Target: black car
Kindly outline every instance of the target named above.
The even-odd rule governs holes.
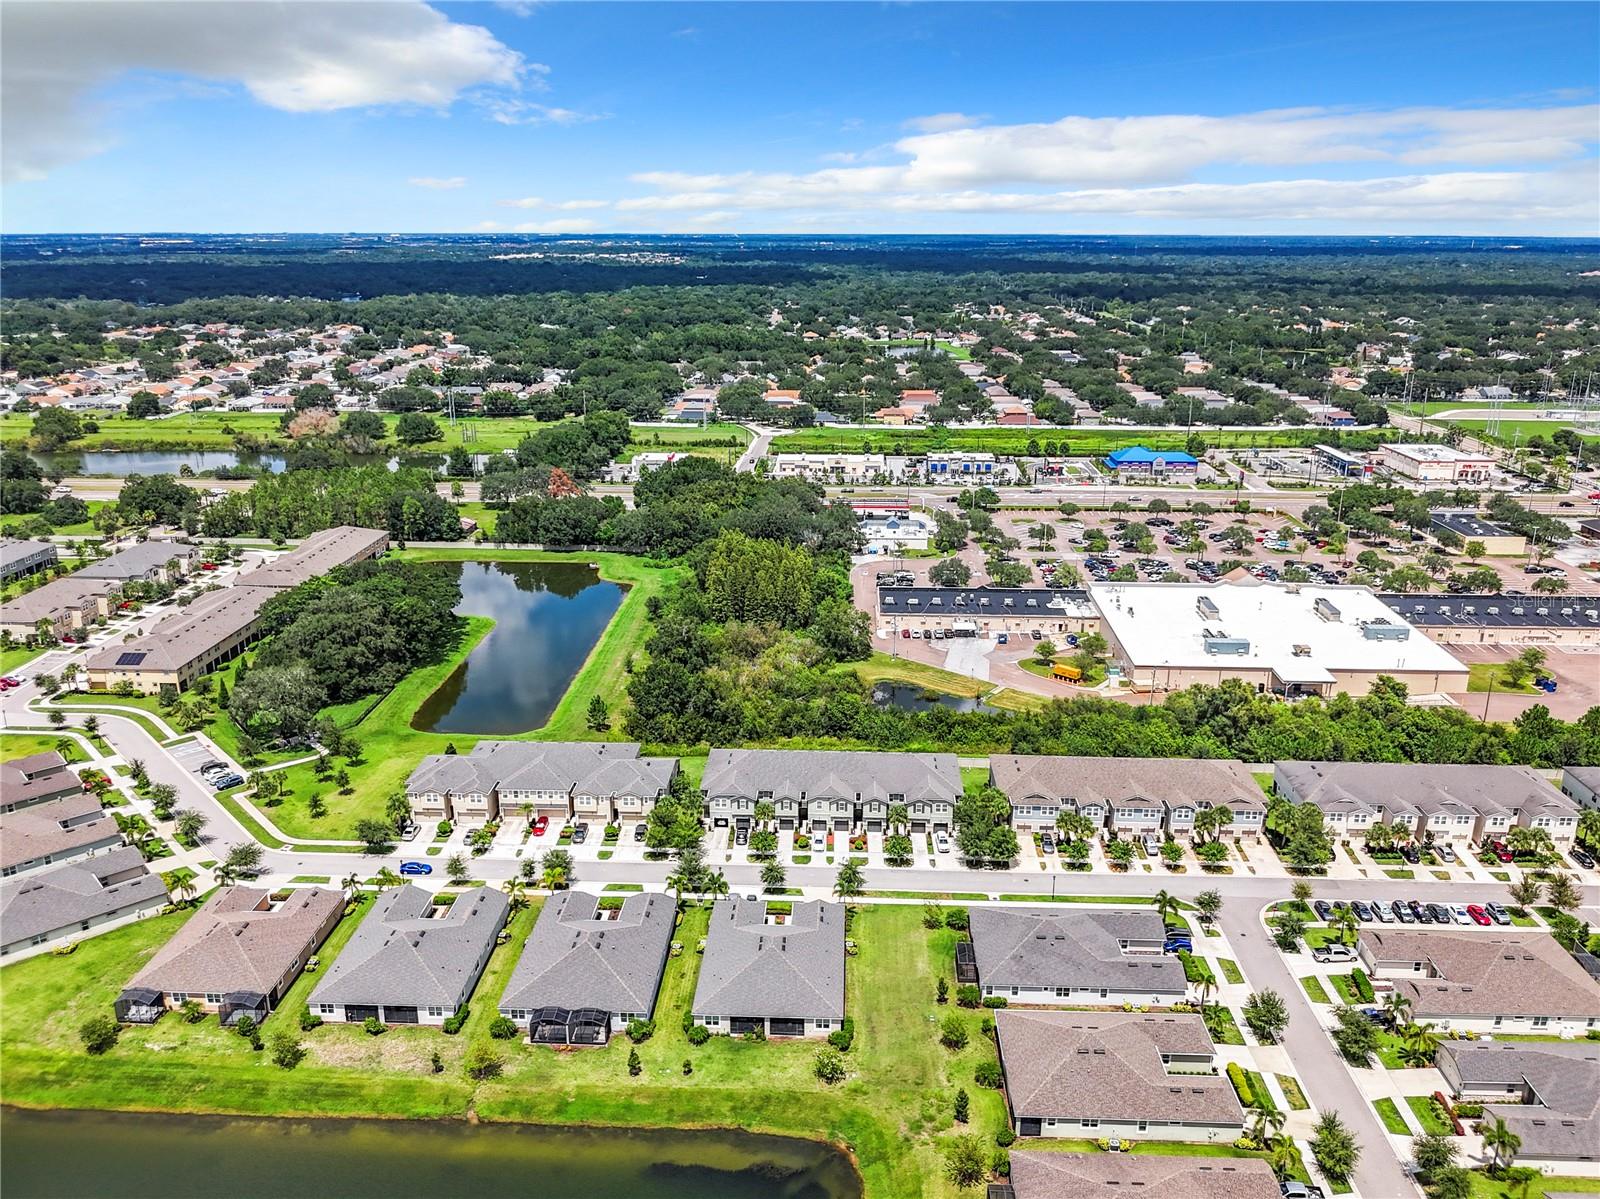
[[[1358,919],[1364,922],[1370,922],[1376,919],[1373,909],[1365,901],[1354,901],[1352,906]]]
[[[749,829],[745,826],[741,825],[736,828],[735,833],[735,844],[738,846],[744,846],[748,844],[749,838]]]
[[[1408,905],[1417,923],[1430,924],[1434,922],[1430,909],[1417,900],[1411,900]]]
[[[647,825],[642,823],[635,826],[634,834],[633,838],[635,842],[642,842],[646,839],[647,829]]]
[[[587,823],[579,823],[574,826],[571,840],[573,844],[583,844],[586,840],[589,827]]]
[[[1332,913],[1332,907],[1326,900],[1318,900],[1313,903],[1313,909],[1320,920],[1326,922],[1330,920]]]
[[[1571,857],[1578,865],[1587,869],[1593,869],[1596,863],[1595,858],[1581,848],[1573,847],[1569,852]]]
[[[1427,908],[1435,923],[1451,925],[1454,921],[1450,911],[1444,904],[1430,903]]]
[[[1403,924],[1415,923],[1417,919],[1407,902],[1396,900],[1391,905],[1391,910],[1396,919]]]
[[[1420,863],[1420,853],[1416,846],[1408,843],[1398,846],[1399,852],[1405,861],[1410,864],[1416,864]]]

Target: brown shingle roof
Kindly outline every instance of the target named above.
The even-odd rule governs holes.
[[[1265,1161],[1251,1158],[1229,1159],[1157,1155],[1139,1156],[1114,1153],[1078,1154],[1023,1149],[1012,1151],[1010,1180],[1017,1199],[1110,1199],[1117,1196],[1137,1196],[1141,1199],[1279,1199],[1280,1191],[1275,1175]]]
[[[1375,961],[1428,961],[1438,977],[1397,980],[1396,988],[1410,999],[1417,1017],[1499,1015],[1600,1017],[1600,986],[1549,936],[1543,933],[1419,932],[1363,930],[1361,940]]]

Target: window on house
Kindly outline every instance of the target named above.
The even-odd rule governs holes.
[[[220,1005],[224,996],[220,993],[205,993],[204,1000],[207,1004]]]
[[[334,1014],[336,1005],[324,1003],[318,1005],[319,1014],[326,1016]]]

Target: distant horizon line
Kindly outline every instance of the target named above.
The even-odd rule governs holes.
[[[699,240],[754,238],[826,239],[909,238],[969,239],[992,238],[1085,240],[1175,239],[1279,241],[1310,240],[1483,240],[1514,243],[1564,241],[1600,243],[1600,232],[1551,234],[1459,233],[1294,233],[1225,232],[1221,233],[1125,232],[1120,233],[879,231],[834,232],[734,231],[657,231],[601,230],[582,232],[556,232],[469,230],[450,231],[329,229],[319,230],[247,230],[203,231],[176,229],[139,230],[0,231],[0,238],[51,238],[342,237],[382,238],[395,237],[444,237],[501,240],[588,241],[618,237]]]

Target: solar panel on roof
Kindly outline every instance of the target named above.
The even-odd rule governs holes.
[[[119,655],[115,665],[120,666],[131,666],[141,664],[147,656],[147,652],[129,652]]]

